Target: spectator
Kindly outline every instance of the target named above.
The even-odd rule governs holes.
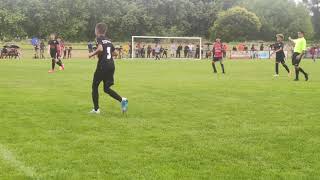
[[[152,51],[152,58],[155,58],[156,54],[155,52],[155,48],[153,48]]]
[[[163,52],[162,56],[164,59],[164,55],[167,59],[168,55],[168,49],[164,48],[163,47]]]
[[[161,47],[157,44],[155,47],[155,54],[156,60],[160,60],[161,48],[163,47]]]
[[[223,43],[223,58],[226,58],[228,47],[226,43]]]
[[[68,57],[66,58],[71,59],[72,57],[72,49],[71,45],[68,49],[67,55]]]
[[[247,45],[244,45],[244,51],[248,51],[248,49]]]
[[[202,46],[201,51],[201,58],[204,57],[204,47],[202,45],[201,48]]]
[[[184,48],[184,58],[187,58],[188,57],[189,47],[187,44]]]
[[[237,49],[240,51],[244,51],[245,49],[245,45],[242,43],[239,44]]]
[[[232,50],[235,51],[237,51],[237,47],[235,46],[233,46]]]
[[[34,55],[34,59],[39,59],[39,48],[40,50],[39,45],[40,44],[36,44],[34,47],[35,53]]]
[[[177,49],[176,56],[176,58],[181,58],[181,52],[183,48],[181,44],[180,44]]]
[[[194,45],[193,44],[189,44],[189,48],[188,57],[191,58],[193,57],[193,51]]]
[[[147,58],[151,58],[152,49],[150,44],[149,46],[148,44],[147,51]]]
[[[316,60],[316,47],[314,44],[310,49],[309,51],[311,55],[312,60],[315,62]]]
[[[143,45],[140,51],[142,59],[143,58],[145,58],[145,45]]]
[[[42,40],[40,44],[40,57],[41,59],[45,59],[44,53],[45,49],[45,45],[46,46],[43,40]]]
[[[161,45],[160,47],[160,57],[163,58],[163,55],[164,49]]]
[[[66,58],[66,54],[64,54],[66,48],[63,40],[60,40],[60,55],[64,60]]]
[[[256,57],[256,49],[254,44],[252,44],[251,49],[251,59],[255,59]]]
[[[264,51],[264,45],[263,42],[260,46],[260,51]]]
[[[174,43],[172,44],[171,45],[170,50],[170,54],[171,58],[175,57],[176,49],[177,51],[176,44]]]
[[[196,49],[195,58],[198,59],[200,58],[200,46],[198,45],[197,44]]]
[[[118,57],[120,59],[124,58],[123,57],[123,47],[121,45],[118,50],[118,54],[119,52]]]
[[[93,43],[92,42],[88,42],[88,49],[89,53],[92,53],[93,51]]]
[[[130,42],[128,46],[129,46],[129,58],[132,58],[132,44]]]

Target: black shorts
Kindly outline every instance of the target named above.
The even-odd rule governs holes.
[[[224,59],[221,57],[214,57],[213,60],[215,62],[222,61]]]
[[[113,84],[114,86],[114,76],[115,68],[110,67],[110,68],[103,70],[96,70],[94,74],[93,82],[93,86],[94,85],[100,86],[98,85],[100,84],[102,80],[104,84],[105,89],[106,88],[108,88],[112,86]]]
[[[297,59],[297,55],[298,56],[301,54],[299,53],[295,53],[297,52],[293,53],[292,58],[292,65],[294,65],[298,66],[300,64],[301,60],[301,58]]]
[[[50,54],[51,58],[56,59],[57,57],[57,51],[54,49],[50,49]]]
[[[285,58],[283,57],[280,57],[276,58],[276,63],[285,63]]]

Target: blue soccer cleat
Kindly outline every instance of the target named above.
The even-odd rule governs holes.
[[[122,113],[126,113],[128,110],[128,99],[127,98],[123,98],[121,102],[121,105]]]

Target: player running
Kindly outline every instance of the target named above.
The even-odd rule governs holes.
[[[277,73],[273,76],[276,77],[280,76],[279,75],[279,63],[281,63],[284,68],[285,68],[288,73],[289,77],[290,75],[290,70],[286,64],[285,61],[286,55],[285,57],[284,49],[284,45],[283,41],[284,39],[284,35],[282,34],[278,34],[276,35],[277,41],[273,46],[274,50],[275,51],[271,54],[276,53],[275,71]]]
[[[55,34],[51,34],[50,37],[50,41],[48,43],[49,45],[48,52],[49,50],[48,55],[49,53],[52,59],[52,65],[51,70],[47,71],[50,73],[53,73],[55,70],[55,64],[59,65],[60,66],[60,70],[64,70],[64,65],[60,59],[58,57],[58,52],[60,47]]]
[[[94,108],[90,113],[95,114],[100,114],[99,105],[99,97],[98,88],[102,80],[104,84],[104,92],[108,94],[113,98],[121,103],[121,109],[124,114],[128,109],[128,102],[127,98],[122,97],[115,92],[115,91],[110,88],[114,83],[114,78],[115,66],[112,54],[115,50],[113,44],[107,39],[105,35],[107,31],[107,25],[103,23],[98,23],[95,28],[95,32],[97,40],[97,45],[98,43],[97,49],[93,52],[89,54],[89,58],[93,57],[98,54],[98,61],[96,71],[95,70],[92,86],[92,97]]]
[[[299,32],[298,33],[298,39],[293,39],[290,37],[289,36],[289,40],[293,42],[295,44],[294,47],[294,52],[292,56],[292,63],[295,67],[295,73],[296,77],[294,81],[299,81],[299,72],[301,72],[304,74],[306,82],[307,81],[309,80],[309,75],[300,67],[300,63],[305,54],[307,48],[306,47],[306,40],[304,37],[304,36],[305,33],[302,31]]]
[[[215,64],[216,62],[220,62],[222,70],[222,73],[225,74],[225,71],[223,61],[223,52],[224,50],[222,42],[221,44],[221,39],[217,38],[219,39],[216,39],[216,41],[213,45],[213,58],[212,65],[214,73],[217,73],[217,70]]]

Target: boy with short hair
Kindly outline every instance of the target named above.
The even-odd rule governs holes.
[[[105,23],[98,23],[95,28],[95,32],[97,40],[98,45],[96,50],[89,54],[89,58],[94,57],[92,56],[98,55],[98,61],[96,71],[95,70],[92,86],[92,97],[94,108],[90,113],[95,114],[100,114],[99,103],[99,98],[98,87],[103,80],[104,86],[104,92],[106,93],[116,100],[121,103],[121,109],[124,114],[128,109],[128,102],[127,98],[121,97],[120,95],[110,88],[114,83],[114,78],[115,66],[113,58],[113,54],[115,49],[112,43],[106,38],[107,26]]]
[[[284,45],[283,41],[284,39],[284,35],[282,34],[276,34],[277,42],[273,45],[274,51],[271,55],[274,53],[276,53],[276,58],[275,69],[276,75],[275,73],[274,77],[278,77],[279,75],[279,63],[281,63],[284,68],[285,68],[288,73],[289,77],[290,75],[290,70],[286,64],[285,61],[286,55],[285,57],[284,49]]]

